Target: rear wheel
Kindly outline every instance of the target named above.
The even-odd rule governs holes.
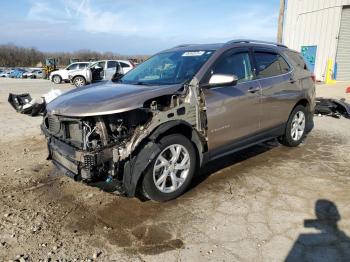
[[[55,75],[52,77],[52,81],[56,84],[60,84],[62,80],[61,76],[57,75]]]
[[[305,130],[307,118],[306,108],[301,105],[299,105],[295,107],[290,116],[286,126],[285,134],[280,138],[280,142],[284,145],[291,147],[295,147],[299,145],[303,140],[305,136]]]
[[[81,76],[78,76],[74,78],[73,82],[76,87],[81,87],[85,85],[86,83],[86,82],[85,78]]]
[[[169,135],[160,140],[159,144],[161,151],[150,164],[143,178],[142,185],[143,193],[145,197],[155,201],[164,202],[176,198],[184,193],[190,184],[195,171],[196,163],[196,157],[195,150],[191,142],[184,135]]]

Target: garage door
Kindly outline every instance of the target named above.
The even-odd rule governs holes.
[[[337,56],[337,60],[336,60],[338,65],[337,78],[338,81],[350,81],[350,7],[345,7],[342,12],[341,24],[340,29],[338,44]]]

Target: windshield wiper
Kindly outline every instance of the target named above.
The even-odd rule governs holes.
[[[141,81],[138,81],[132,84],[137,85],[145,85],[148,86],[153,84],[151,83],[149,83]]]

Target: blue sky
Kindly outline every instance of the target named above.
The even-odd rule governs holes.
[[[275,40],[276,36],[279,4],[279,0],[186,0],[73,0],[24,0],[6,1],[0,3],[0,44],[9,43],[27,47],[35,47],[43,51],[72,51],[82,49],[88,49],[100,51],[110,51],[125,54],[150,54],[183,43],[207,43],[222,42],[236,38],[248,38],[264,40]]]

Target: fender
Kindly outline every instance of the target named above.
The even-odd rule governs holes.
[[[174,121],[169,121],[161,125],[153,131],[151,135],[149,137],[152,141],[156,141],[159,137],[161,135],[173,128],[183,125],[190,129],[191,131],[189,139],[191,140],[191,142],[195,144],[198,153],[197,157],[199,161],[199,167],[201,167],[205,161],[204,162],[203,155],[206,150],[206,142],[201,137],[197,130],[196,130],[187,122],[183,120],[172,120]]]

